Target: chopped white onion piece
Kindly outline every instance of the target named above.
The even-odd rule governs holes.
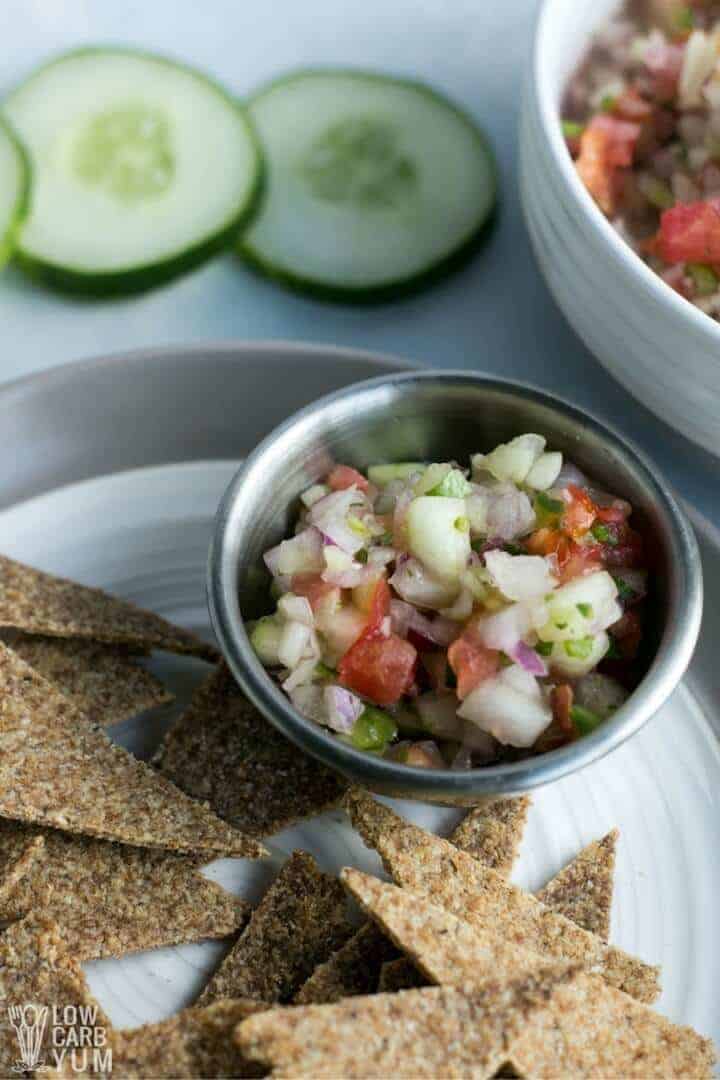
[[[396,560],[398,556],[398,552],[394,547],[371,547],[368,554],[368,565],[380,566],[383,567]]]
[[[497,480],[523,484],[530,470],[545,449],[546,439],[538,434],[525,434],[515,438],[506,444],[500,444],[488,455],[479,454],[472,457],[473,475],[490,472]]]
[[[306,508],[310,508],[314,505],[321,499],[330,494],[331,489],[327,485],[321,484],[314,484],[300,495],[300,499]]]
[[[532,530],[535,524],[535,512],[529,498],[525,493],[510,485],[503,485],[492,493],[487,510],[487,536],[502,540],[513,540],[526,534]]]
[[[500,550],[492,550],[485,553],[485,564],[497,588],[510,600],[522,601],[545,595],[555,589],[558,583],[557,579],[552,576],[548,565],[543,557],[530,555],[513,555]]]
[[[553,718],[551,708],[540,693],[530,695],[519,688],[520,676],[503,677],[505,671],[499,676],[481,683],[464,701],[458,711],[461,716],[475,724],[503,744],[524,748],[532,746],[539,736],[548,726]],[[524,677],[528,674],[516,668]]]
[[[292,670],[304,659],[316,653],[313,641],[313,632],[311,628],[299,622],[291,621],[284,624],[278,648],[278,657],[280,664]]]
[[[323,569],[324,563],[322,549],[322,537],[316,528],[307,528],[288,540],[284,540],[276,547],[265,553],[264,560],[268,568],[274,576],[283,575],[292,575],[298,573],[317,572]]]
[[[689,110],[703,105],[702,92],[703,85],[712,74],[716,66],[718,58],[714,37],[696,29],[692,32],[686,44],[678,84],[678,96],[680,108]]]
[[[307,598],[288,592],[279,599],[277,607],[279,612],[285,620],[297,622],[309,627],[314,627],[314,618],[311,606]]]
[[[290,688],[290,698],[296,709],[304,716],[318,723],[325,723],[326,712],[323,700],[323,690],[320,685],[311,683],[304,683]],[[292,679],[296,673],[289,677]]]
[[[323,556],[325,564],[325,570],[334,573],[339,573],[352,568],[355,564],[354,560],[352,555],[336,545],[330,544],[326,544],[323,548]]]
[[[561,452],[544,452],[533,465],[525,479],[526,485],[534,490],[545,491],[554,485],[562,469],[563,459]]]
[[[454,601],[459,591],[457,586],[437,580],[427,571],[419,560],[411,558],[398,559],[394,573],[389,583],[403,599],[419,608],[440,609],[446,607]]]
[[[299,662],[290,672],[281,685],[284,690],[289,693],[299,687],[311,683],[314,677],[314,673],[317,665],[317,660],[313,658],[306,658]]]

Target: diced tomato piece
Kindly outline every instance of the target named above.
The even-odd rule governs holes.
[[[598,114],[592,118],[581,137],[579,155],[576,162],[577,171],[586,188],[606,215],[613,212],[616,194],[615,183],[617,169],[632,165],[634,150],[642,130],[641,125],[606,114]]]
[[[340,588],[324,581],[319,573],[299,573],[294,575],[291,580],[291,588],[293,593],[307,598],[314,612],[327,600],[334,594],[340,599]]]
[[[557,553],[559,546],[563,540],[562,535],[559,530],[546,527],[542,527],[531,534],[525,541],[525,546],[530,554],[544,556]]]
[[[597,508],[587,491],[570,483],[563,494],[566,501],[566,505],[562,520],[563,531],[570,535],[573,539],[577,539],[584,535],[591,527],[597,515]]]
[[[498,670],[500,653],[496,650],[488,649],[479,642],[474,628],[470,626],[448,649],[448,660],[457,680],[457,694],[461,701],[466,697],[481,683],[492,677]]]
[[[641,123],[651,117],[655,111],[653,105],[644,99],[635,87],[628,87],[615,99],[612,110],[613,114],[625,120]]]
[[[389,584],[385,578],[381,578],[376,584],[371,603],[368,621],[362,637],[374,636],[379,633],[384,619],[390,612],[391,599],[392,595]]]
[[[570,715],[570,711],[573,705],[574,695],[572,687],[568,684],[561,684],[554,687],[551,692],[550,699],[553,715],[553,719],[561,731],[570,736],[574,735],[575,731]]]
[[[580,149],[575,163],[579,177],[590,194],[604,213],[609,214],[613,213],[614,199],[613,168],[608,161],[608,149],[610,142],[608,132],[588,126],[580,138]]]
[[[415,648],[408,642],[393,633],[388,638],[378,634],[369,635],[365,634],[354,644],[342,658],[338,666],[339,679],[344,686],[382,706],[394,704],[413,686],[417,655]]]
[[[720,262],[720,198],[714,198],[709,200],[677,205],[661,214],[660,232],[657,247],[660,257],[667,263],[695,262],[706,263]]]
[[[345,465],[337,465],[329,474],[326,479],[326,483],[335,491],[344,490],[354,486],[358,487],[363,492],[367,491],[368,487],[368,480],[359,472],[353,468]]]
[[[546,529],[539,529],[529,537],[526,543],[529,553],[537,555],[554,556],[554,566],[553,571],[563,584],[575,578],[602,568],[602,546],[596,543],[578,544],[558,530]]]

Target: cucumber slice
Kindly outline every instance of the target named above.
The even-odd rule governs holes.
[[[13,253],[19,229],[26,215],[29,205],[31,174],[27,155],[22,145],[8,125],[0,117],[0,267],[4,265]]]
[[[325,298],[364,301],[390,298],[412,290],[445,273],[471,252],[490,216],[497,196],[494,160],[485,138],[466,115],[440,95],[420,84],[362,72],[309,71],[296,73],[262,88],[249,102],[250,113],[265,151],[268,170],[267,192],[258,217],[240,241],[240,252],[253,266],[291,286]]]
[[[170,60],[129,49],[96,48],[67,53],[39,69],[11,93],[6,103],[7,116],[25,143],[35,172],[32,207],[17,250],[23,266],[50,284],[73,291],[92,294],[123,293],[153,287],[196,266],[220,248],[232,244],[255,203],[261,180],[261,158],[252,127],[241,107],[221,87],[194,70]]]

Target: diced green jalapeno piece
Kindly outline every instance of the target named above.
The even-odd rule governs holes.
[[[382,750],[396,737],[398,729],[396,722],[388,713],[373,706],[366,706],[356,721],[351,736],[352,744],[357,748],[363,750]]]
[[[319,661],[315,668],[315,677],[322,680],[336,679],[336,671],[321,661]]]
[[[553,651],[553,642],[539,641],[535,647],[535,650],[540,656],[547,657],[551,655]]]
[[[610,643],[603,659],[622,659],[622,655],[618,646],[616,639],[610,636]]]
[[[608,544],[611,546],[616,546],[618,542],[615,532],[602,522],[596,522],[591,529],[592,534],[599,542]]]
[[[590,733],[596,729],[602,721],[601,717],[591,710],[579,705],[573,705],[570,710],[570,718],[575,728],[582,736]]]
[[[569,139],[573,138],[577,138],[581,136],[584,130],[584,125],[573,121],[562,121],[562,130],[564,137]]]
[[[635,595],[634,591],[625,581],[621,576],[614,576],[614,580],[618,590],[618,594],[621,600],[626,602],[631,600]]]
[[[538,525],[542,527],[557,523],[564,510],[564,504],[561,500],[555,499],[549,496],[544,492],[540,492],[535,496],[534,503],[534,508]]]
[[[564,642],[564,648],[567,655],[572,658],[577,659],[586,659],[591,654],[594,640],[592,636],[571,640]]]
[[[697,293],[702,296],[710,295],[716,291],[718,287],[718,277],[711,267],[700,263],[686,263],[686,271],[691,277],[695,286]]]

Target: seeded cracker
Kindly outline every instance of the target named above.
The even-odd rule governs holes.
[[[198,861],[185,856],[116,844],[0,820],[0,866],[6,853],[20,843],[41,845],[40,853],[5,902],[0,891],[0,922],[11,920],[34,910],[56,921],[64,942],[78,959],[83,960],[120,956],[135,951],[231,935],[246,923],[250,913],[249,905],[198,873]]]
[[[350,935],[354,929],[348,921],[345,893],[339,881],[320,871],[311,855],[296,851],[288,860],[252,915],[246,928],[198,998],[198,1004],[205,1005],[220,998],[248,998],[269,1003],[288,1002],[318,964],[326,960]]]
[[[51,1015],[54,1005],[63,1010],[79,1007],[98,1011],[86,1026],[97,1030],[98,1040],[110,1029],[109,1022],[90,993],[79,964],[66,948],[53,921],[32,915],[12,925],[0,935],[0,1076],[9,1077],[17,1074],[17,1066],[21,1056],[19,1036],[13,1025],[13,1019],[19,1026],[25,1017],[10,1010],[27,1005],[47,1006]],[[57,1064],[52,1043],[53,1016],[48,1014],[39,1056],[48,1067]],[[60,1040],[72,1041],[73,1032],[63,1026]],[[33,1009],[26,1014],[31,1023],[39,1017]]]
[[[338,1001],[348,996],[374,993],[378,986],[379,973],[387,960],[397,957],[397,951],[385,935],[372,922],[368,922],[355,932],[352,937],[316,969],[300,989],[294,1000],[298,1004],[322,1004]]]
[[[537,1009],[545,1008],[559,984],[577,974],[577,966],[563,964],[541,966],[533,976],[504,983],[492,982],[476,990],[434,987],[348,999],[334,1004],[276,1009],[248,1018],[236,1029],[236,1038],[245,1056],[273,1066],[273,1077],[394,1078],[442,1077],[481,1080],[492,1076],[507,1059],[507,1049]]]
[[[449,843],[409,823],[359,789],[353,789],[345,799],[352,822],[367,844],[378,851],[386,868],[398,884],[424,895],[433,903],[474,924],[505,934],[511,925],[515,944],[545,956],[592,965],[607,981],[642,1001],[652,1002],[659,993],[658,970],[606,943],[549,909],[529,894],[505,881],[501,876]]]
[[[155,614],[94,588],[90,588],[31,568],[4,556],[0,556],[0,627],[12,628],[35,634],[64,638],[78,638],[118,645],[127,645],[193,655],[210,660],[216,659],[218,650],[186,631],[173,625]]]
[[[527,795],[517,798],[503,799],[475,808],[468,813],[449,838],[451,843],[504,876],[510,876],[522,837],[531,801]]]
[[[293,822],[321,812],[338,804],[347,785],[340,777],[309,757],[277,731],[242,694],[226,666],[222,664],[197,691],[188,710],[169,732],[156,760],[161,772],[189,795],[207,801],[217,815],[249,835],[259,837],[271,835]]]
[[[580,926],[607,941],[609,937],[616,844],[619,831],[613,830],[600,840],[592,843],[585,848],[536,895],[541,902],[564,915]]]
[[[569,987],[559,988],[546,1013],[536,1013],[522,1033],[518,1044],[510,1046],[512,1060],[522,1075],[618,1077],[633,1076],[706,1076],[712,1059],[712,1046],[689,1028],[678,1026],[607,984],[600,976],[584,973]],[[433,983],[444,985],[481,986],[486,979],[514,979],[534,972],[543,962],[540,956],[516,945],[511,933],[476,929],[447,911],[425,903],[420,896],[349,868],[340,874],[348,890]]]
[[[172,696],[155,676],[136,664],[123,648],[74,639],[49,638],[18,635],[9,643],[12,650],[66,696],[92,722],[104,726],[110,726],[131,718],[139,713],[172,700]]]
[[[378,983],[378,993],[393,993],[402,990],[416,988],[426,985],[427,981],[420,973],[415,965],[407,957],[403,956],[397,959],[385,962],[382,966]]]
[[[200,853],[257,857],[265,853],[261,845],[224,824],[202,805],[190,799],[145,764],[109,740],[105,733],[87,721],[60,693],[4,645],[0,644],[0,816],[28,823],[35,823],[137,845]]]
[[[221,1000],[204,1008],[189,1008],[162,1022],[148,1025],[129,1031],[115,1031],[113,1041],[113,1069],[115,1076],[128,1080],[158,1080],[165,1077],[182,1077],[192,1080],[204,1078],[260,1077],[265,1071],[255,1063],[245,1060],[233,1039],[233,1029],[244,1019],[263,1009],[263,1005],[245,1000]]]
[[[43,851],[43,841],[42,837],[15,830],[5,844],[0,837],[0,923],[2,919],[2,909],[14,895],[20,883],[32,870]]]

